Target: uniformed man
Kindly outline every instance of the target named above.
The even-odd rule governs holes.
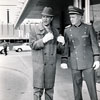
[[[62,44],[64,45],[64,37],[60,35],[59,34],[57,30],[57,29],[52,26],[53,17],[54,17],[53,9],[50,7],[45,7],[42,12],[42,22],[38,25],[31,27],[30,37],[29,42],[30,40],[30,46],[32,49],[32,54],[33,70],[33,80],[34,96],[34,100],[41,100],[41,96],[43,95],[43,91],[45,94],[45,100],[53,100],[54,86],[56,70],[56,60],[57,48],[57,44]],[[58,40],[58,43],[57,42]]]
[[[71,25],[67,27],[65,27],[64,35],[65,37],[65,47],[64,56],[63,54],[61,63],[62,61],[61,67],[63,68],[67,68],[68,63],[66,62],[70,61],[70,65],[72,73],[73,84],[75,100],[83,100],[82,97],[82,83],[83,77],[82,77],[84,74],[84,79],[86,82],[90,96],[91,100],[98,100],[97,97],[96,88],[95,73],[94,69],[95,71],[99,66],[100,62],[99,61],[99,53],[100,53],[98,45],[96,38],[96,34],[92,26],[90,25],[85,24],[82,22],[82,18],[84,11],[81,9],[71,6],[68,7],[68,8],[70,20],[71,21]]]

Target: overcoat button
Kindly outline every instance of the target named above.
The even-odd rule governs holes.
[[[75,58],[78,60],[80,58]]]
[[[44,53],[45,56],[47,53]]]

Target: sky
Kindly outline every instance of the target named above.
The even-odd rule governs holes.
[[[10,23],[14,23],[16,13],[16,9],[18,2],[18,0],[0,0],[0,22],[5,23],[7,23],[7,9],[9,9],[9,21]]]

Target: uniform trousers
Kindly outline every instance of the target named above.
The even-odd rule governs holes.
[[[34,88],[34,100],[41,100],[41,98],[43,94],[44,91],[45,94],[45,100],[53,100],[54,89],[52,88],[43,89],[41,88]]]
[[[7,47],[5,47],[4,50],[5,55],[7,55]]]
[[[82,85],[83,77],[82,77],[84,74],[84,79],[86,83],[90,97],[91,100],[98,100],[97,96],[96,87],[95,72],[93,68],[88,68],[90,69],[78,70],[72,70],[72,74],[73,84],[74,92],[75,100],[83,100],[82,95]]]

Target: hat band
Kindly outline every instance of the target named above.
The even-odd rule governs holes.
[[[73,12],[69,12],[69,14],[74,14],[83,15],[81,13],[72,11]]]

